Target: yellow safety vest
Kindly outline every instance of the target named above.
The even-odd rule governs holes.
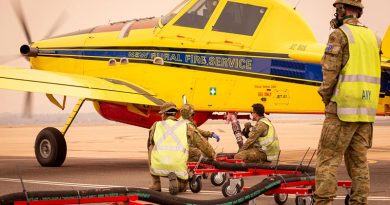
[[[331,100],[337,103],[337,114],[340,120],[348,122],[375,122],[376,111],[378,104],[380,91],[381,73],[379,50],[376,36],[372,31],[365,27],[364,27],[345,24],[339,28],[347,35],[349,47],[349,60],[341,71],[339,77],[339,79]]]
[[[259,142],[262,148],[262,150],[264,150],[267,156],[267,160],[272,161],[277,160],[280,150],[278,136],[277,138],[276,133],[274,127],[269,120],[270,119],[264,118],[263,118],[259,120],[267,125],[268,125],[268,131],[267,135],[263,137],[259,137]]]
[[[187,169],[188,153],[189,146],[187,140],[187,124],[183,121],[176,121],[168,119],[169,120],[157,122],[156,125],[155,131],[153,136],[153,140],[155,143],[154,147],[151,153],[151,165],[150,170],[151,174],[158,176],[168,176],[169,172],[174,172],[178,178],[186,180],[188,177]]]

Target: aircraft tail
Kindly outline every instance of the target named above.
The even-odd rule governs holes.
[[[381,47],[383,54],[383,56],[389,59],[390,59],[390,26],[389,26],[386,33],[385,33],[382,43],[382,49]]]

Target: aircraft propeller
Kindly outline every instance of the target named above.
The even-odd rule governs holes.
[[[11,0],[11,4],[19,22],[19,23],[22,27],[26,40],[27,40],[28,46],[32,44],[32,40],[28,25],[23,11],[21,5],[20,0]],[[44,39],[46,39],[50,37],[62,26],[65,21],[67,16],[65,12],[62,12],[61,14],[56,20],[54,24],[49,30],[45,36]],[[23,117],[31,118],[32,116],[32,94],[31,92],[27,92],[25,98],[24,108],[23,113]],[[13,55],[4,57],[0,57],[0,63],[4,63],[12,61],[18,59],[18,58],[23,57],[28,61],[29,61],[29,57],[24,55],[25,56],[18,54],[20,55]],[[24,49],[26,45],[22,45],[21,50],[24,46]]]

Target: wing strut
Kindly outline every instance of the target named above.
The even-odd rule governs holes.
[[[56,100],[52,94],[46,94],[47,97],[50,101],[51,102],[62,110],[66,109],[65,108],[66,100],[66,96],[63,97],[63,101],[62,104],[59,103],[57,99]]]
[[[72,123],[79,111],[85,101],[85,98],[80,98],[82,99],[79,99],[74,108],[72,112],[69,116],[67,121],[64,126],[61,132],[63,135],[64,137],[68,129]]]

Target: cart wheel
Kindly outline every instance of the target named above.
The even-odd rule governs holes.
[[[222,188],[222,192],[225,197],[233,196],[239,193],[241,189],[240,190],[240,185],[238,184],[235,185],[237,186],[231,186],[231,184],[230,180],[228,181],[227,182],[223,184]]]
[[[222,184],[226,181],[227,175],[226,177],[226,173],[222,172],[217,172],[219,173],[212,173],[210,177],[210,179],[211,183],[215,186],[219,186],[224,185]]]
[[[298,205],[312,205],[313,203],[312,197],[297,196],[295,199],[295,204]]]
[[[197,193],[201,191],[202,187],[201,176],[197,175],[194,175],[190,181],[189,185],[190,189],[193,193]]]
[[[243,189],[244,185],[244,179],[242,178],[240,178],[239,185],[239,190],[241,191]]]
[[[345,202],[344,200],[345,205],[349,205],[349,202],[350,196],[348,193],[345,198]]]
[[[288,198],[288,194],[274,194],[274,198],[275,202],[279,205],[281,205],[285,204]]]

